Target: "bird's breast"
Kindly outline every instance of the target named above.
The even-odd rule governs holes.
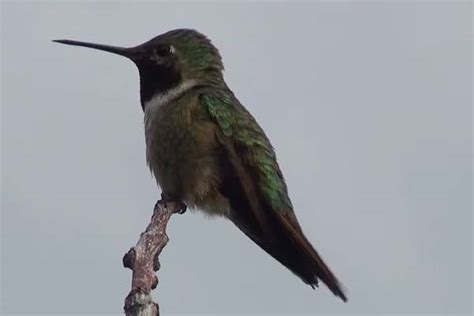
[[[189,111],[184,107],[179,107],[180,103],[168,103],[168,104],[157,106],[153,104],[148,104],[145,108],[144,126],[145,130],[146,148],[146,156],[148,164],[161,186],[162,173],[174,171],[175,165],[181,163],[183,155],[186,155],[187,146],[190,145],[191,130],[191,120]]]
[[[227,207],[218,192],[220,182],[219,173],[218,148],[215,132],[215,125],[204,119],[197,98],[186,97],[159,107],[145,107],[145,115],[144,120],[146,144],[146,156],[148,164],[162,190],[173,197],[181,199],[190,206],[195,206],[207,210],[211,213],[227,212]]]

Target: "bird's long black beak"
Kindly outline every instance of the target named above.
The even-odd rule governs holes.
[[[136,50],[133,48],[127,48],[107,45],[92,43],[78,41],[70,40],[53,40],[53,42],[61,43],[64,44],[69,45],[86,47],[104,51],[123,56],[129,58],[133,60],[134,54],[135,56]]]

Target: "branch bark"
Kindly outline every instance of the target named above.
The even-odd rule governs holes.
[[[159,256],[169,239],[166,233],[167,224],[172,214],[185,212],[186,208],[182,203],[158,201],[155,205],[153,215],[150,222],[145,231],[141,234],[137,244],[126,253],[123,258],[123,266],[132,270],[132,281],[131,290],[125,300],[124,311],[127,316],[159,316],[159,307],[157,303],[153,302],[151,295],[151,291],[157,287],[158,279],[154,272],[158,271],[160,267]]]

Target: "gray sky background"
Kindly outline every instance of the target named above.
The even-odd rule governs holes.
[[[1,3],[2,130],[1,313],[119,313],[129,288],[131,273],[120,266],[123,253],[129,249],[147,224],[159,192],[145,164],[145,150],[137,71],[130,61],[98,51],[55,44],[49,40],[65,38],[127,46],[135,45],[170,29],[181,27],[195,28],[208,35],[224,56],[226,81],[267,132],[277,152],[297,214],[306,233],[348,289],[349,303],[344,305],[323,286],[314,292],[250,241],[228,221],[207,219],[197,212],[173,217],[168,230],[171,240],[161,257],[160,285],[155,293],[163,313],[273,314],[318,313],[470,313],[472,289],[472,148],[472,59],[471,3],[467,2],[425,2],[406,1],[386,3],[323,2],[319,3],[175,3],[77,2]]]

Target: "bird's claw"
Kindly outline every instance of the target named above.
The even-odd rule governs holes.
[[[178,205],[179,209],[177,212],[179,214],[184,214],[187,210],[187,205],[183,202],[170,197],[165,194],[162,193],[161,196],[161,200],[160,200],[156,203],[164,204],[165,207],[169,206],[168,205],[168,203],[175,203]]]
[[[182,203],[184,202],[179,202],[178,205],[179,205],[179,209],[178,214],[183,214],[187,211],[187,207],[186,204]]]

